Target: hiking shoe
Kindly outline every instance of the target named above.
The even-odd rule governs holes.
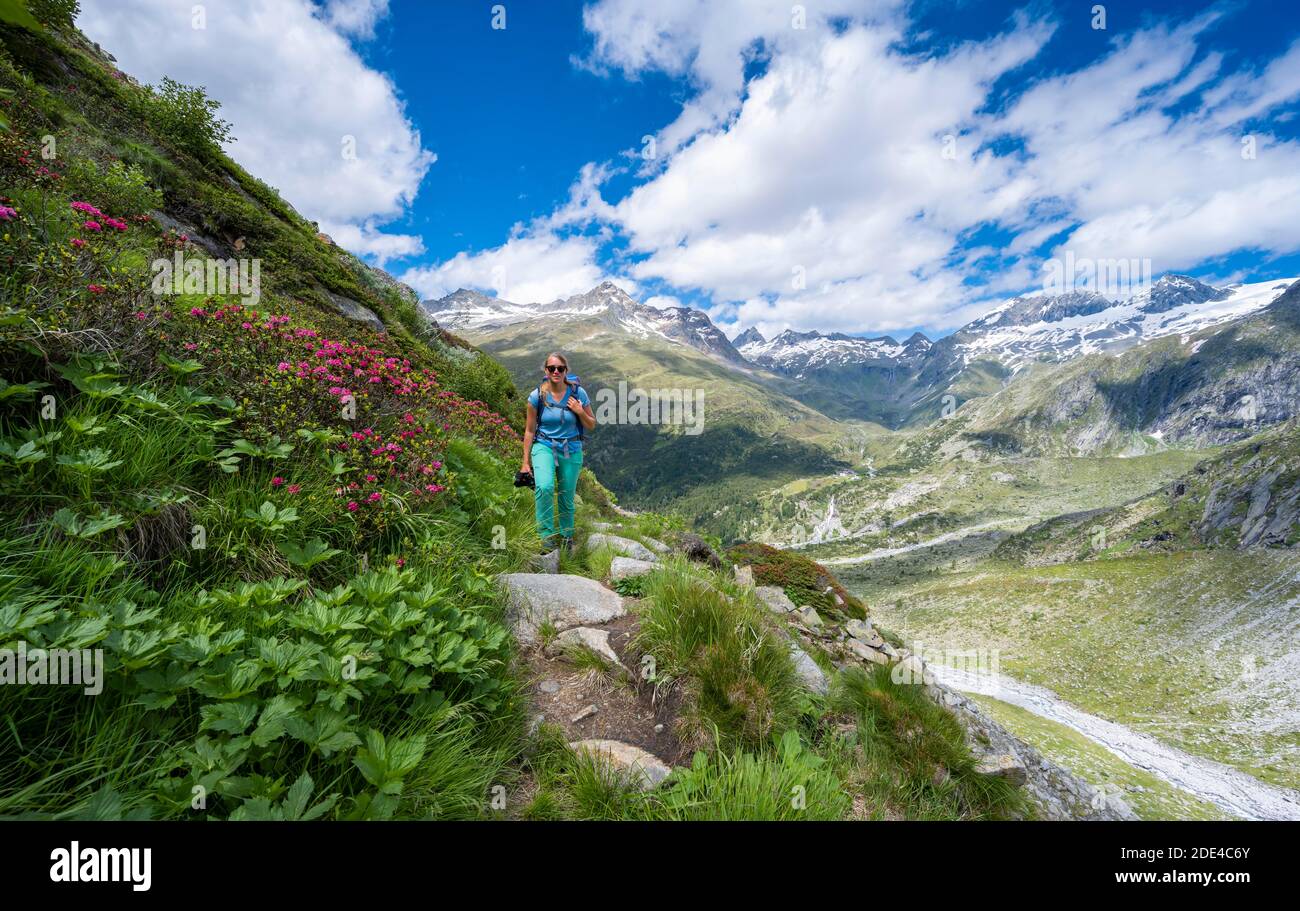
[[[573,538],[569,537],[570,538],[564,538],[561,547],[566,555],[573,555],[576,549]]]
[[[556,550],[561,546],[559,540],[555,538],[548,538],[542,540],[539,552],[544,555],[548,554]]]

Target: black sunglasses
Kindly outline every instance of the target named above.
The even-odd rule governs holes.
[[[548,372],[567,372],[567,367],[560,365],[545,365],[544,369]]]

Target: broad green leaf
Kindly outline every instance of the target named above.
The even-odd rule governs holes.
[[[257,704],[250,700],[243,700],[235,702],[226,702],[204,705],[200,710],[202,721],[199,729],[209,729],[238,735],[244,733],[257,715]]]

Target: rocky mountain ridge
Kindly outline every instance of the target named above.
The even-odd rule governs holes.
[[[1168,446],[1198,448],[1234,442],[1296,416],[1300,384],[1300,285],[1298,281],[1259,311],[1239,320],[1186,335],[1162,338],[1113,356],[1097,353],[1055,366],[1040,366],[1034,374],[958,411],[952,420],[924,431],[943,438],[942,452],[955,457],[972,446],[986,453],[1088,455],[1105,452],[1131,455]]]
[[[440,299],[423,302],[424,310],[441,325],[454,331],[481,334],[534,320],[552,321],[573,318],[594,319],[641,337],[656,336],[691,347],[713,358],[739,366],[748,366],[743,357],[703,311],[688,307],[659,308],[638,302],[612,282],[606,281],[587,292],[543,304],[519,304],[462,288]]]
[[[422,306],[443,327],[477,338],[534,321],[589,320],[629,333],[632,338],[659,338],[692,348],[733,369],[749,372],[756,368],[803,383],[802,397],[832,418],[873,421],[890,428],[922,426],[950,412],[963,401],[992,394],[1018,373],[1035,364],[1065,362],[1099,352],[1115,353],[1162,338],[1188,336],[1249,317],[1271,304],[1294,280],[1268,281],[1217,288],[1187,276],[1170,274],[1127,301],[1118,302],[1089,290],[1015,297],[949,335],[933,341],[918,331],[902,342],[889,335],[875,338],[788,329],[769,340],[752,326],[729,340],[704,311],[689,307],[659,308],[639,303],[610,281],[585,293],[543,304],[517,304],[464,288]]]

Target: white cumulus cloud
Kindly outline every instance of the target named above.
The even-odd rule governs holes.
[[[168,0],[83,0],[79,28],[116,56],[122,69],[144,82],[156,83],[165,75],[187,84],[202,86],[223,105],[219,115],[233,126],[229,154],[252,173],[276,187],[292,205],[351,250],[380,260],[423,251],[417,236],[384,232],[382,227],[403,216],[436,156],[425,150],[390,78],[365,64],[345,37],[369,35],[388,7],[386,0],[331,0],[322,7],[308,0],[229,0],[201,5],[203,17],[197,18],[196,5]]]
[[[598,242],[593,238],[581,235],[562,237],[552,232],[526,233],[520,230],[501,246],[480,252],[462,252],[444,262],[407,270],[400,279],[415,288],[426,299],[436,299],[462,287],[489,292],[503,299],[520,303],[546,302],[588,291],[606,278],[604,271],[596,262]]]
[[[661,158],[632,191],[611,206],[600,198],[597,179],[586,207],[628,243],[632,278],[705,294],[717,318],[770,332],[789,327],[860,332],[959,325],[997,298],[1042,285],[1041,244],[1060,236],[1055,256],[1150,259],[1154,271],[1187,270],[1242,249],[1277,255],[1300,249],[1300,143],[1273,135],[1267,118],[1300,96],[1300,41],[1276,59],[1232,63],[1215,43],[1215,28],[1230,8],[1113,35],[1091,31],[1087,16],[1067,21],[1017,13],[986,39],[930,47],[911,34],[906,4],[846,0],[810,5],[806,30],[791,29],[789,4],[754,0],[668,0],[650,5],[625,0],[599,0],[583,14],[595,46],[585,65],[631,79],[656,71],[686,79],[693,89],[677,118],[661,131]],[[1098,42],[1098,58],[1073,72],[1039,62],[1052,37]],[[763,62],[746,82],[746,63]],[[1246,133],[1255,154],[1242,155]]]

